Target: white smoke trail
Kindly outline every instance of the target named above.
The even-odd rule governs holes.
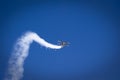
[[[63,47],[62,46],[54,45],[50,43],[47,42],[36,34],[37,33],[32,32],[28,32],[26,33],[19,39],[18,40],[16,44],[15,45],[14,50],[11,57],[10,58],[8,65],[8,69],[7,74],[5,78],[5,80],[20,80],[23,76],[24,68],[23,67],[25,58],[26,59],[27,58],[29,50],[30,44],[34,41],[43,46],[47,48],[55,49],[59,49]]]

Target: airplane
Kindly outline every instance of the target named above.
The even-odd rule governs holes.
[[[66,46],[68,46],[70,43],[66,41],[58,41],[59,45],[63,47]]]

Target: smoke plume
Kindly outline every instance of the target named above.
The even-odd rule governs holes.
[[[12,54],[9,60],[8,64],[8,68],[5,79],[3,80],[19,80],[23,77],[24,67],[23,69],[24,62],[27,57],[29,53],[30,44],[34,41],[41,45],[42,46],[46,47],[47,48],[56,49],[60,49],[63,47],[61,46],[60,46],[49,43],[37,35],[36,33],[32,32],[26,32],[23,36],[18,39],[14,47],[13,53]]]

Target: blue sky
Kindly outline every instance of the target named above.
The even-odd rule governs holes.
[[[120,51],[119,24],[119,15],[118,8],[119,10],[118,2],[116,1],[110,1],[104,0],[106,1],[100,2],[99,0],[95,2],[69,1],[61,1],[57,2],[53,1],[38,1],[34,0],[34,1],[30,0],[29,2],[27,1],[16,1],[14,0],[10,2],[9,1],[3,2],[5,1],[1,1],[1,5],[0,10],[1,8],[0,18],[1,16],[0,23],[1,27],[0,28],[1,37],[0,44],[1,44],[0,49],[1,47],[0,54],[0,79],[4,78],[5,70],[7,67],[7,62],[13,49],[13,45],[14,45],[16,40],[25,32],[27,31],[31,31],[35,32],[40,36],[46,40],[51,43],[56,44],[58,40],[64,40],[70,42],[69,46],[62,49],[58,50],[47,49],[41,46],[34,42],[31,46],[29,52],[29,57],[25,60],[24,69],[25,69],[24,74],[23,80],[67,80],[65,79],[74,80],[110,80],[119,80],[120,68],[119,70],[120,64],[120,58],[119,60],[120,53],[119,55]]]

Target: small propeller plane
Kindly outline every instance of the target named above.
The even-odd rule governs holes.
[[[60,46],[65,47],[63,46],[68,46],[70,43],[66,41],[61,41],[59,40],[58,42]]]

